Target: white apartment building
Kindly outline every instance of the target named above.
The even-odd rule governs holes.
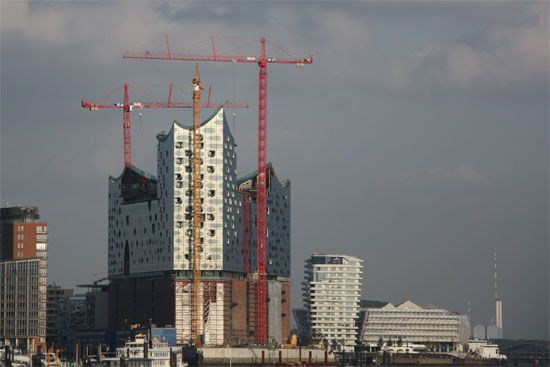
[[[363,345],[372,348],[376,348],[380,340],[386,345],[391,340],[393,344],[400,340],[403,345],[407,343],[424,344],[431,350],[442,351],[449,351],[459,349],[468,342],[470,334],[470,324],[466,315],[460,315],[444,309],[437,308],[432,306],[422,307],[410,301],[406,301],[396,306],[390,303],[380,308],[367,308],[359,339]]]
[[[305,263],[305,276],[302,284],[304,307],[307,311],[311,330],[311,335],[314,340],[326,341],[332,348],[352,352],[356,344],[358,329],[356,323],[359,315],[362,277],[362,260],[352,256],[336,254],[313,254]]]

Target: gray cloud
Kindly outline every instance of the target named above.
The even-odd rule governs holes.
[[[398,302],[407,298],[464,312],[468,299],[472,302],[473,323],[488,323],[494,311],[491,296],[491,260],[493,252],[499,252],[507,336],[547,338],[548,310],[548,42],[547,3],[481,2],[183,2],[0,2],[1,9],[1,203],[35,203],[50,223],[50,280],[68,286],[89,281],[92,274],[106,271],[107,227],[107,176],[120,174],[122,155],[121,114],[114,112],[91,112],[80,109],[80,99],[101,96],[125,82],[147,86],[148,94],[132,89],[132,98],[165,98],[167,82],[176,82],[183,90],[176,98],[188,99],[192,64],[120,60],[124,50],[164,49],[163,34],[170,33],[174,51],[210,52],[210,34],[219,35],[217,45],[220,52],[258,54],[257,35],[264,34],[293,55],[315,54],[315,64],[301,69],[281,66],[270,66],[269,155],[279,176],[293,181],[293,306],[299,306],[303,261],[311,252],[337,249],[366,259],[364,296]],[[246,100],[253,107],[248,111],[238,110],[235,125],[240,175],[255,168],[257,73],[255,66],[203,64],[203,78],[214,85],[214,99]],[[156,170],[155,135],[174,119],[189,121],[191,111],[144,111],[141,125],[134,114],[134,158],[137,165],[154,174]],[[285,53],[269,43],[269,54],[281,58]],[[104,101],[114,102],[122,97],[117,92]]]
[[[504,90],[523,90],[527,87],[542,90],[548,86],[548,3],[536,3],[523,10],[525,17],[523,24],[505,25],[496,25],[467,40],[461,40],[448,44],[431,44],[415,52],[409,57],[402,59],[394,59],[389,62],[389,86],[397,88],[435,87],[471,90],[475,89]]]
[[[487,189],[495,186],[468,162],[459,163],[456,167],[450,169],[435,167],[419,172],[403,174],[402,178],[397,185],[409,186],[411,189],[422,190],[430,190],[434,191],[445,190],[460,190]]]

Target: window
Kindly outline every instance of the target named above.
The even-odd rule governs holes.
[[[215,190],[209,190],[208,192],[208,196],[210,197],[214,197],[215,195]]]
[[[207,166],[207,172],[209,173],[213,173],[215,170],[213,166]]]
[[[207,219],[210,220],[214,220],[215,218],[216,217],[212,214],[207,214]]]
[[[215,230],[211,229],[208,233],[210,237],[216,236],[215,235]]]
[[[210,157],[214,157],[215,155],[215,150],[209,150],[208,155]]]
[[[188,157],[192,156],[192,151],[190,150],[186,150],[185,152],[185,156],[189,156]]]

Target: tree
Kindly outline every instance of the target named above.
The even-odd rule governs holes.
[[[324,350],[328,350],[329,343],[327,339],[325,338],[322,339],[322,344],[324,348]]]
[[[402,337],[399,337],[397,342],[397,346],[400,347],[403,345]]]
[[[380,337],[378,341],[377,345],[380,349],[384,344],[384,341],[382,337]]]
[[[391,338],[392,337],[390,337],[387,343],[388,348],[389,347],[393,346],[393,342]]]

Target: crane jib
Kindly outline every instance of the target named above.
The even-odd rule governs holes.
[[[228,62],[232,62],[236,63],[247,62],[256,63],[260,61],[260,57],[250,56],[238,56],[214,55],[175,54],[145,52],[126,52],[123,56],[123,58],[138,59],[156,59],[160,60],[205,61]],[[310,64],[314,61],[312,56],[308,56],[307,58],[287,59],[280,59],[273,57],[269,57],[266,59],[267,63],[282,64],[290,64],[301,65]]]

